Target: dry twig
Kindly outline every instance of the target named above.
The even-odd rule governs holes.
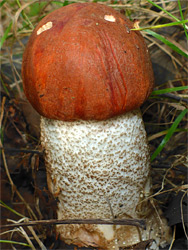
[[[21,226],[23,227],[26,226],[45,225],[60,224],[93,224],[112,225],[129,225],[138,227],[145,228],[145,222],[144,220],[134,219],[93,219],[75,219],[59,220],[54,219],[50,220],[40,220],[32,221],[21,223],[10,224],[4,225],[0,225],[0,229],[3,228],[9,228]]]

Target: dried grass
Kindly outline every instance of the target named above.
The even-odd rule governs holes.
[[[39,140],[28,128],[27,120],[20,105],[23,101],[24,97],[22,88],[21,69],[22,54],[28,37],[39,20],[53,9],[60,7],[52,1],[41,1],[7,0],[2,6],[0,32],[2,38],[12,21],[12,26],[5,39],[1,52],[1,81],[2,79],[1,90],[2,99],[0,120],[1,128],[1,136],[2,170],[7,174],[1,176],[3,183],[5,182],[10,188],[11,197],[10,204],[23,203],[27,211],[25,216],[36,220],[41,218],[45,209],[36,201],[42,199],[47,199],[46,205],[50,204],[55,206],[55,202],[50,195],[46,188],[42,190],[38,185],[37,181],[32,181],[33,189],[33,196],[38,196],[31,208],[14,183],[14,179],[16,166],[12,167],[13,162],[18,165],[20,164],[28,173],[31,166],[31,159],[35,159],[32,166],[32,172],[33,178],[36,178],[36,172],[44,167],[42,156],[34,155],[27,151],[29,149],[40,151]],[[187,162],[187,121],[185,116],[181,122],[179,129],[172,137],[163,150],[152,163],[152,171],[154,186],[154,193],[150,198],[157,198],[165,210],[168,206],[171,200],[179,192],[183,192],[181,203],[181,215],[183,228],[187,239],[186,227],[184,222],[182,200],[187,194],[188,185],[186,180],[188,163]],[[188,94],[186,90],[173,92],[174,98],[160,95],[150,99],[142,108],[147,132],[152,153],[154,152],[180,112],[187,107]],[[164,44],[144,31],[143,34],[148,44],[153,62],[174,74],[172,78],[157,83],[156,89],[173,88],[187,85],[187,60],[170,49]],[[155,8],[145,0],[139,0],[129,1],[123,0],[116,1],[105,1],[101,4],[107,4],[118,10],[124,11],[132,20],[139,20],[142,27],[173,21],[173,18]],[[41,227],[37,228],[29,227],[30,233],[23,231],[25,229],[19,228],[20,232],[34,250],[37,241],[41,249],[45,249],[43,242],[49,233]],[[186,53],[187,53],[186,43],[183,37],[183,29],[179,27],[158,30],[174,43]],[[159,0],[154,2],[161,5],[166,10],[180,18],[180,15],[177,1],[169,1]],[[35,3],[43,4],[40,10],[35,15],[31,15],[31,11],[30,7]],[[14,148],[17,142],[18,147],[27,149],[24,154],[22,151],[12,154],[5,148]],[[173,239],[169,249],[173,249],[173,245],[176,240],[176,226],[174,226],[173,233]],[[17,140],[10,140],[8,134],[12,130]],[[186,15],[188,11],[186,9],[186,2],[182,1],[182,9]],[[13,237],[15,230],[8,231],[10,239],[15,239]],[[54,234],[52,226],[51,231],[51,237]],[[42,239],[37,236],[42,234]],[[48,195],[48,199],[43,197]],[[77,2],[86,2],[84,1],[74,1]],[[15,249],[12,244],[11,248]]]

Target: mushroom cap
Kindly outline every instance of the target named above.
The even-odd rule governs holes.
[[[147,47],[141,34],[137,31],[131,31],[134,24],[123,15],[111,8],[105,5],[93,3],[76,3],[58,9],[54,11],[41,20],[31,35],[23,56],[22,71],[23,85],[26,96],[34,108],[43,116],[47,118],[67,121],[76,120],[103,120],[126,112],[137,108],[146,100],[152,89],[154,81],[152,68],[149,54]]]

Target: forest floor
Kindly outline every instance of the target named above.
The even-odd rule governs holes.
[[[56,218],[56,208],[57,202],[48,190],[46,179],[46,174],[43,151],[40,144],[40,118],[27,101],[23,93],[21,74],[22,57],[26,42],[34,27],[40,19],[52,10],[60,7],[69,3],[69,1],[10,1],[1,1],[1,33],[3,40],[1,40],[1,111],[0,119],[1,129],[1,166],[0,170],[1,178],[1,225],[25,221],[27,217],[33,220],[48,220]],[[145,29],[142,33],[149,48],[153,65],[155,80],[155,91],[167,89],[175,90],[153,94],[141,108],[146,129],[151,153],[151,157],[163,141],[165,145],[154,158],[151,164],[152,170],[153,194],[151,199],[157,200],[172,230],[173,238],[171,244],[164,249],[187,249],[187,231],[188,221],[187,206],[188,180],[187,169],[188,165],[187,152],[187,115],[183,116],[180,122],[167,141],[165,139],[173,125],[177,123],[177,119],[188,106],[188,91],[181,87],[187,86],[187,58],[178,53],[166,44],[151,35]],[[32,249],[78,249],[74,246],[67,246],[55,235],[55,225],[38,225],[34,226],[0,229],[1,249],[30,249],[26,244],[32,245]],[[102,2],[111,6],[125,14],[132,20],[139,20],[142,27],[168,23],[173,21],[171,16],[145,0],[113,1]],[[179,25],[153,30],[163,36],[175,45],[182,51],[187,54],[187,46],[185,32],[183,26]],[[154,2],[181,20],[179,1],[167,1],[159,0]],[[188,13],[186,6],[186,1],[181,1],[182,12],[185,17]],[[23,244],[12,244],[4,241],[15,241]],[[141,250],[146,248],[140,246]],[[133,246],[132,249],[139,249]]]

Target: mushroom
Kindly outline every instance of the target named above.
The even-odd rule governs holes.
[[[166,220],[155,211],[148,200],[151,191],[150,172],[150,160],[146,134],[139,107],[147,99],[154,85],[153,73],[148,50],[140,31],[131,31],[133,24],[126,17],[108,6],[95,3],[75,3],[56,10],[44,17],[35,28],[29,40],[23,56],[22,73],[25,94],[29,101],[41,116],[41,143],[45,151],[45,157],[49,190],[59,199],[57,214],[58,219],[109,219],[113,217],[118,218],[146,219],[147,230],[133,226],[95,225],[57,225],[57,232],[66,243],[81,246],[93,246],[105,249],[112,249],[121,246],[129,246],[145,240],[153,239],[155,240],[150,249],[166,244],[170,238]]]

